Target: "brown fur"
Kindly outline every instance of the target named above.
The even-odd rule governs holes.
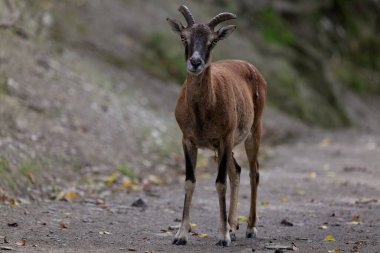
[[[190,227],[190,207],[196,182],[195,173],[198,148],[208,148],[218,152],[218,172],[216,180],[216,188],[218,195],[220,216],[218,236],[219,240],[217,245],[228,246],[236,239],[235,233],[238,228],[237,214],[238,192],[240,180],[240,167],[233,157],[232,149],[238,144],[244,141],[250,167],[251,191],[251,205],[247,228],[246,237],[252,238],[256,236],[256,202],[259,177],[257,157],[260,143],[262,118],[266,94],[266,82],[258,70],[252,65],[246,62],[238,60],[225,60],[211,63],[211,52],[217,42],[226,38],[235,30],[236,26],[231,25],[220,28],[218,31],[214,31],[215,26],[221,22],[237,17],[231,13],[222,13],[217,15],[206,25],[196,23],[187,7],[181,5],[179,9],[187,21],[188,26],[184,27],[180,22],[169,18],[167,20],[173,31],[180,34],[185,50],[188,74],[179,95],[175,112],[176,119],[183,133],[183,146],[186,163],[185,197],[182,222],[172,244],[181,245],[186,244]],[[227,174],[230,180],[231,189],[229,213],[227,218],[226,196],[227,186]]]
[[[265,101],[266,85],[265,81],[259,71],[252,65],[246,62],[237,60],[224,60],[215,62],[200,75],[196,76],[188,75],[179,95],[175,112],[176,119],[183,133],[184,139],[189,139],[193,144],[199,148],[203,148],[218,149],[221,139],[225,138],[228,134],[232,132],[234,137],[234,146],[240,143],[248,136],[255,125],[260,127],[262,119],[262,113]],[[252,133],[255,138],[260,138],[260,136],[256,136]],[[255,119],[255,111],[257,115]]]

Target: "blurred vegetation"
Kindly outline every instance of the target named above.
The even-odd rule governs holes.
[[[235,37],[250,44],[254,50],[243,52],[244,59],[254,63],[263,73],[268,82],[268,93],[269,103],[282,110],[308,123],[329,127],[340,127],[350,125],[350,121],[344,109],[341,99],[341,92],[346,90],[360,94],[365,93],[380,94],[380,10],[380,2],[371,0],[356,1],[352,0],[296,1],[286,0],[272,1],[260,0],[256,1],[244,0],[231,1],[225,0],[197,0],[188,4],[201,21],[221,11],[235,12],[239,18],[235,21],[239,27],[238,32],[234,37],[225,42],[230,48],[215,49],[213,59],[222,59],[234,57],[234,50],[239,49],[239,44],[231,42]],[[160,9],[159,23],[153,15],[157,25],[151,27],[139,16],[134,17],[144,28],[138,27],[128,28],[128,24],[112,24],[119,27],[113,37],[99,29],[85,15],[89,9],[87,0],[62,2],[54,0],[24,2],[31,10],[52,13],[54,20],[50,33],[57,45],[68,44],[92,50],[104,61],[116,67],[126,69],[137,67],[161,79],[167,79],[182,84],[186,76],[183,48],[177,36],[172,34],[163,17],[173,15],[169,9],[175,10],[178,3],[151,1],[145,2]],[[122,48],[116,41],[123,31],[132,42]],[[134,1],[123,1],[126,7],[137,3]],[[108,36],[101,44],[101,36]],[[180,14],[175,12],[176,18],[181,18]]]
[[[174,78],[178,83],[182,84],[186,77],[186,72],[184,56],[182,51],[174,49],[176,48],[178,49],[178,41],[172,41],[170,37],[166,34],[157,32],[150,35],[143,43],[145,49],[141,54],[144,67],[146,69],[153,74],[162,78],[167,79]],[[169,47],[173,50],[168,50]]]

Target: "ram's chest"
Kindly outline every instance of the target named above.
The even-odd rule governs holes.
[[[177,121],[185,137],[189,139],[200,148],[209,148],[214,149],[218,147],[220,140],[226,133],[231,127],[232,121],[231,115],[225,112],[224,108],[214,109],[205,109],[202,104],[195,103],[190,107],[188,107],[184,110],[179,113],[176,112]]]

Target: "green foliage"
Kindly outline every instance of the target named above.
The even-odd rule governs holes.
[[[20,162],[19,167],[20,170],[23,175],[26,176],[30,173],[34,173],[33,174],[39,171],[39,166],[37,160],[30,158],[29,158]]]
[[[180,45],[178,41],[173,41],[172,38],[163,33],[157,33],[154,33],[144,41],[144,49],[142,53],[142,57],[144,68],[153,74],[161,78],[166,79],[173,79],[181,83],[185,80],[186,76],[185,63],[183,56],[183,52],[178,49],[180,49]]]
[[[120,165],[117,165],[117,170],[122,174],[126,176],[127,176],[132,179],[136,177],[135,176],[133,170],[129,168],[122,164],[118,164]]]
[[[279,13],[275,12],[272,8],[268,7],[261,10],[259,14],[260,28],[263,38],[267,41],[271,43],[283,45],[290,45],[294,43],[295,39],[293,34],[289,28],[286,21]]]
[[[6,85],[6,79],[7,81],[5,74],[0,72],[0,96],[8,93]]]
[[[8,160],[4,159],[5,158],[0,158],[0,174],[4,173],[6,169],[9,165],[9,164]]]

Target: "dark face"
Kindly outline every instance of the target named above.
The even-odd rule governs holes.
[[[211,51],[215,46],[218,41],[224,39],[231,33],[235,30],[236,26],[231,25],[221,28],[217,31],[212,31],[208,25],[200,24],[195,24],[191,26],[186,28],[178,21],[170,19],[167,20],[172,28],[172,30],[179,34],[182,42],[185,48],[185,53],[187,72],[193,75],[198,75],[202,73],[209,65],[211,61],[210,59]]]
[[[190,74],[199,75],[209,65],[211,52],[213,48],[216,44],[218,38],[216,33],[214,33],[207,25],[197,24],[189,28],[183,29],[180,35],[181,36],[181,40],[185,48],[185,55],[187,70]]]

